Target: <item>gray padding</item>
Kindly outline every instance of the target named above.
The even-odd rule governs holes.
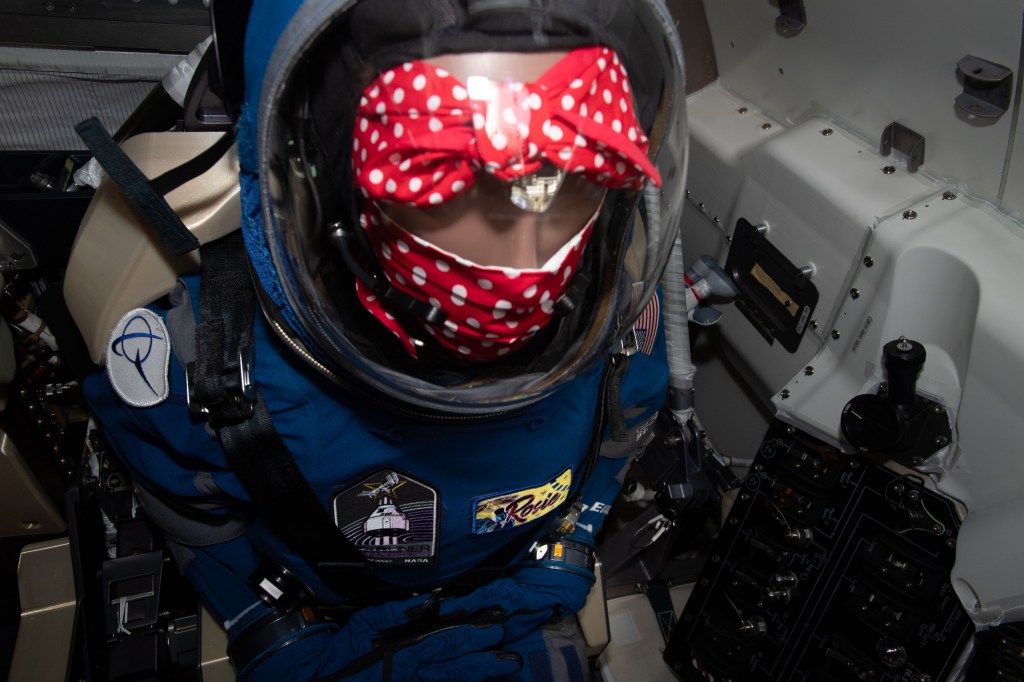
[[[616,459],[639,454],[653,438],[656,415],[649,419],[639,423],[627,431],[625,441],[605,440],[601,445],[599,455],[603,457]]]
[[[245,531],[246,525],[244,520],[232,514],[214,515],[207,512],[215,507],[211,505],[190,505],[183,502],[169,503],[143,487],[136,482],[135,487],[136,495],[149,516],[164,532],[169,539],[182,545],[202,547],[216,544],[237,538]]]
[[[166,317],[166,323],[171,340],[171,347],[178,361],[182,367],[186,367],[195,357],[195,336],[196,322],[191,302],[189,291],[182,282],[178,281],[169,295],[169,300],[172,306]]]

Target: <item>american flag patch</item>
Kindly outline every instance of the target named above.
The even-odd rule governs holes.
[[[654,342],[657,334],[660,317],[660,307],[657,295],[654,294],[634,324],[633,328],[636,340],[637,351],[648,355],[652,353]],[[632,303],[634,307],[638,306],[643,293],[644,287],[642,282],[632,284]]]

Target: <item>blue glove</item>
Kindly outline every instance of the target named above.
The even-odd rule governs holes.
[[[239,673],[239,678],[252,682],[294,680],[326,682],[330,680],[342,680],[346,682],[378,682],[391,680],[473,682],[491,677],[516,674],[523,664],[517,654],[495,650],[504,635],[504,610],[492,606],[453,616],[438,616],[435,595],[420,595],[408,599],[359,610],[340,630],[321,631],[279,648],[267,658],[256,660]]]
[[[443,618],[473,613],[496,606],[502,607],[507,614],[502,645],[522,639],[545,624],[576,613],[583,607],[595,578],[592,569],[569,565],[548,555],[542,558],[524,561],[507,577],[495,580],[462,597],[445,599],[441,604],[439,613]],[[576,534],[565,539],[594,551],[588,534],[578,530]]]

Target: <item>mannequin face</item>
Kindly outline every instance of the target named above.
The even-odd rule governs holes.
[[[385,208],[390,217],[405,229],[440,248],[482,265],[527,269],[541,267],[590,220],[600,205],[605,193],[604,189],[575,174],[566,174],[561,187],[547,211],[537,213],[517,208],[510,200],[511,185],[482,171],[469,190],[438,206],[418,208],[392,204]],[[496,53],[490,52],[440,56],[425,60],[446,70],[465,84],[473,77],[481,77],[498,82],[510,81],[533,82],[564,56],[566,52],[526,53]],[[543,174],[554,173],[550,166]]]

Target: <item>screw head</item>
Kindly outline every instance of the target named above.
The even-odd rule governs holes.
[[[806,366],[803,371],[806,376],[811,376],[813,375],[815,370],[813,366]]]
[[[902,216],[904,220],[913,220],[917,218],[917,212],[913,210],[906,210]]]
[[[780,393],[780,398],[783,400],[787,400],[790,396],[790,391],[787,389],[782,389]]]
[[[748,110],[746,107],[742,107],[737,110],[737,113],[742,114],[744,114],[748,112]]]
[[[896,173],[896,169],[893,165],[889,165],[884,167],[880,170],[884,173],[882,174],[890,175]]]
[[[943,192],[942,197],[943,200],[951,200],[956,199],[957,195],[953,192],[948,190]]]
[[[849,294],[851,298],[855,300],[859,298],[860,294],[859,290],[856,288],[851,288]]]
[[[817,330],[819,325],[817,320],[810,320],[810,325],[812,329]]]
[[[772,127],[772,123],[765,123],[761,125],[761,129],[764,130],[768,130]]]
[[[831,332],[831,338],[835,340],[837,340],[841,337],[841,333],[837,329],[833,329]]]
[[[833,129],[829,128],[826,128],[821,131],[822,136],[830,136],[834,133]]]
[[[863,260],[864,265],[869,268],[874,266],[874,262],[873,257],[869,256],[865,256]]]

